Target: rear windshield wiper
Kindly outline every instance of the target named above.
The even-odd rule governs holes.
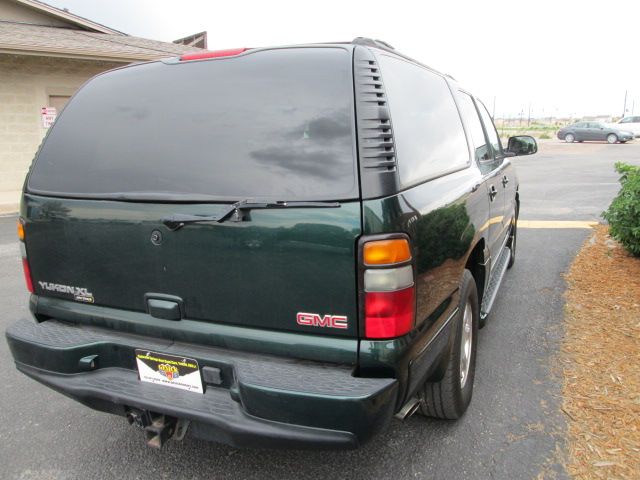
[[[204,222],[214,222],[221,223],[231,218],[234,221],[241,221],[245,219],[242,211],[256,209],[302,208],[338,208],[341,206],[339,202],[313,201],[287,201],[265,202],[254,202],[246,199],[227,206],[229,207],[218,215],[207,216],[203,215],[175,214],[166,217],[161,220],[166,227],[173,231],[180,230],[185,224]]]

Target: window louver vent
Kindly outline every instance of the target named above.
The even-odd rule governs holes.
[[[357,114],[359,137],[359,150],[363,197],[368,198],[374,198],[390,194],[397,186],[397,168],[395,147],[392,127],[387,98],[380,69],[372,52],[367,47],[357,47],[354,56],[354,71],[356,87]]]
[[[379,69],[376,60],[359,60],[356,65],[358,82],[360,87],[359,94],[362,107],[359,113],[359,120],[361,131],[361,160],[364,168],[373,169],[396,170],[396,164],[392,128],[389,117],[386,96]]]

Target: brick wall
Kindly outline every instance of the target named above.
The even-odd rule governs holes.
[[[46,132],[41,120],[41,108],[48,105],[49,95],[71,95],[88,79],[100,72],[123,64],[109,62],[46,57],[0,54],[0,213],[8,213],[17,211],[20,193],[24,179],[36,151]]]

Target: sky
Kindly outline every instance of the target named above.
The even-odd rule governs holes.
[[[349,41],[358,36],[381,39],[394,46],[397,50],[457,79],[461,85],[481,98],[496,117],[528,115],[530,107],[532,117],[604,115],[622,116],[627,91],[627,115],[640,113],[640,0],[593,1],[557,0],[517,1],[479,0],[475,1],[327,0],[308,2],[301,0],[246,0],[242,1],[170,0],[45,0],[50,4],[131,35],[166,41],[170,41],[202,31],[208,31],[208,48],[212,50],[241,47],[256,47],[330,41]]]

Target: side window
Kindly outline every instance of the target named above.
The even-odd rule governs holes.
[[[462,117],[469,131],[475,150],[475,157],[477,161],[482,162],[489,160],[491,155],[477,110],[474,102],[471,96],[465,92],[459,91],[458,99]]]
[[[488,138],[496,156],[502,156],[502,147],[501,142],[495,127],[491,118],[485,106],[480,102],[478,102],[478,108],[483,121]]]
[[[630,123],[634,120],[633,119],[632,117],[626,117],[628,118],[624,118],[618,123]]]
[[[393,131],[396,146],[400,181],[403,186],[409,186],[464,167],[470,162],[468,146],[460,117],[450,89],[444,77],[427,69],[397,58],[382,54],[378,58],[386,93],[388,97]]]

